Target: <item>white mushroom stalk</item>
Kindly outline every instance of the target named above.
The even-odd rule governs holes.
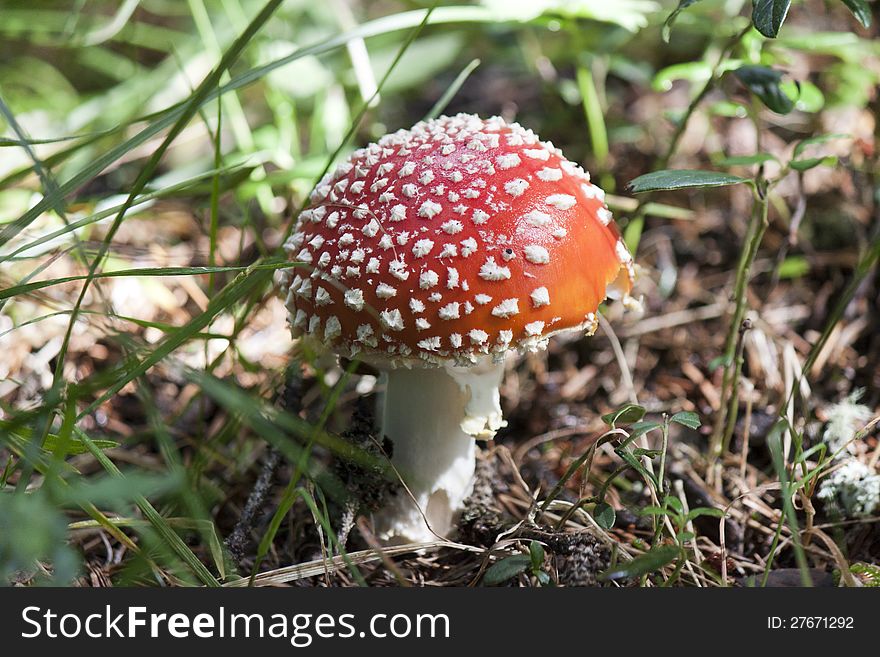
[[[379,404],[380,431],[393,443],[392,463],[401,476],[404,485],[388,506],[374,515],[373,524],[378,537],[385,541],[430,541],[450,535],[465,501],[472,491],[475,467],[476,439],[489,440],[505,423],[502,418],[499,387],[505,366],[488,358],[475,367],[403,368],[389,370],[383,377],[386,385]]]
[[[393,442],[393,461],[410,493],[403,491],[374,517],[376,533],[385,541],[430,540],[453,533],[458,514],[473,484],[475,440],[491,438],[503,425],[498,388],[506,355],[542,349],[553,333],[595,330],[599,305],[611,295],[628,303],[635,265],[604,202],[604,193],[581,167],[565,158],[555,146],[515,123],[463,114],[429,121],[392,133],[357,151],[318,184],[285,248],[290,258],[303,266],[282,275],[292,332],[337,353],[374,364],[386,373],[386,387],[379,416],[380,430]]]

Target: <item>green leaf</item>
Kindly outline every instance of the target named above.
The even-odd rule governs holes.
[[[673,496],[669,495],[664,498],[664,502],[667,506],[679,514],[684,514],[684,508],[682,503],[680,499]]]
[[[646,412],[645,408],[636,404],[628,404],[613,412],[602,416],[602,420],[612,428],[616,428],[617,424],[631,424],[640,421],[644,416]]]
[[[872,21],[871,10],[868,4],[865,0],[841,0],[850,10],[859,22],[866,28],[870,27]]]
[[[810,157],[806,158],[800,157],[808,147],[825,143],[833,140],[851,138],[851,135],[838,133],[820,135],[798,142],[793,152],[793,158],[789,165],[792,169],[799,171],[805,171],[821,165],[828,166],[834,166],[837,162],[836,156],[828,156]]]
[[[807,274],[811,269],[809,261],[803,256],[789,256],[783,260],[778,271],[778,277],[782,280],[799,278]]]
[[[639,193],[690,188],[698,188],[715,187],[752,182],[745,178],[721,172],[701,170],[664,170],[652,172],[638,177],[630,182],[627,187],[634,193]]]
[[[668,509],[654,505],[650,505],[643,508],[638,511],[639,515],[650,516],[664,516],[669,514]]]
[[[626,442],[630,442],[635,439],[654,430],[661,428],[661,426],[658,422],[650,421],[641,421],[632,424],[628,429],[629,437]]]
[[[658,457],[664,451],[656,449],[637,448],[633,450],[633,454],[638,457],[646,456],[651,459]]]
[[[608,530],[612,528],[616,521],[616,515],[615,511],[611,506],[604,502],[600,502],[595,507],[593,511],[593,516],[599,526],[603,529]]]
[[[559,494],[563,489],[570,478],[589,460],[591,460],[596,448],[596,443],[590,447],[580,456],[573,462],[569,466],[566,471],[547,496],[541,506],[541,512],[545,511],[547,507]]]
[[[642,464],[637,457],[627,450],[625,449],[616,448],[614,451],[623,461],[653,485],[659,487],[656,477],[649,472],[647,470]]]
[[[758,153],[753,155],[733,156],[721,156],[713,159],[713,163],[717,166],[723,167],[736,166],[749,166],[763,163],[778,159],[770,153]]]
[[[89,449],[81,441],[75,438],[71,438],[67,444],[65,451],[67,455],[76,455],[86,453]],[[58,445],[58,437],[50,433],[44,441],[42,447],[45,451],[53,452]],[[101,450],[112,449],[118,447],[120,443],[110,440],[103,440],[97,439],[93,441],[94,446]]]
[[[485,573],[483,579],[484,584],[491,586],[495,586],[501,584],[518,575],[528,570],[531,565],[531,557],[523,554],[519,554],[502,559],[488,568]]]
[[[700,1],[701,0],[680,0],[678,5],[669,15],[663,25],[662,30],[662,37],[664,41],[668,43],[672,26],[676,19],[679,13],[688,7]]]
[[[753,0],[753,5],[752,20],[755,27],[760,33],[769,38],[775,38],[784,22],[791,4],[791,0]]]
[[[745,106],[741,103],[726,100],[724,101],[719,101],[709,106],[709,112],[714,115],[732,118],[745,118],[748,116],[748,112]]]
[[[680,81],[687,82],[693,85],[703,86],[713,77],[735,69],[742,65],[745,61],[734,58],[729,58],[715,67],[708,62],[703,60],[682,62],[667,66],[657,71],[651,82],[651,88],[658,92],[667,92],[671,90],[675,82]],[[743,108],[742,115],[748,114]],[[674,115],[674,111],[669,111]]]
[[[78,455],[88,452],[89,448],[80,440],[73,436],[68,436],[66,440],[60,440],[58,435],[49,433],[46,437],[41,445],[41,449],[47,452],[53,452],[60,447],[64,446],[64,455]],[[31,441],[32,431],[29,427],[17,427],[12,422],[0,419],[0,428],[12,435],[27,441]],[[94,446],[102,450],[111,449],[119,446],[118,442],[110,440],[92,440]]]
[[[670,418],[670,421],[687,427],[696,430],[702,425],[698,415],[696,413],[689,411],[677,413]]]
[[[609,151],[607,128],[605,120],[605,113],[601,104],[599,91],[591,69],[585,66],[579,66],[575,75],[580,93],[594,158],[597,163],[601,168],[607,158]]]
[[[806,158],[797,160],[793,160],[789,163],[791,168],[801,172],[820,166],[828,166],[832,167],[836,165],[838,161],[837,156],[823,156],[825,157]]]
[[[782,73],[769,67],[754,65],[747,65],[736,69],[733,73],[741,82],[771,110],[780,114],[787,114],[795,108],[795,102],[785,92],[782,87]]]
[[[529,546],[529,551],[531,562],[532,570],[539,570],[543,566],[545,555],[544,549],[540,542],[532,540]]]
[[[690,521],[696,518],[704,516],[709,516],[717,518],[721,518],[724,517],[724,513],[721,509],[709,507],[698,507],[689,511],[686,517],[686,521]]]
[[[687,531],[683,531],[676,534],[676,541],[680,544],[694,539],[696,535],[692,532]]]
[[[782,83],[781,87],[784,93],[789,97],[795,99],[795,108],[800,111],[810,113],[815,113],[821,111],[825,104],[825,97],[821,90],[815,85],[807,80],[803,81],[798,81],[790,80]]]
[[[717,357],[713,359],[708,363],[707,367],[710,372],[713,372],[720,367],[726,367],[732,362],[732,358],[725,354]]]
[[[624,242],[630,253],[637,253],[638,247],[644,226],[644,216],[635,216],[627,224],[623,232],[623,236]]]
[[[637,577],[654,572],[675,560],[680,554],[679,547],[670,545],[662,545],[654,548],[628,562],[618,564],[600,575],[601,580],[613,580],[631,577]]]
[[[804,152],[806,148],[812,145],[816,145],[839,139],[846,139],[851,138],[851,135],[843,133],[828,133],[802,140],[796,144],[792,157],[797,158]]]
[[[673,87],[674,82],[679,81],[684,81],[694,84],[704,84],[712,75],[712,68],[708,63],[701,61],[674,64],[660,70],[655,74],[651,84],[653,90],[659,92],[665,92],[670,91]]]

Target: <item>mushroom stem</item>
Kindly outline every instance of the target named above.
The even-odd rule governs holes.
[[[501,415],[499,386],[503,375],[503,363],[493,363],[489,358],[473,367],[401,368],[388,371],[385,377],[385,390],[380,402],[381,433],[392,441],[393,449],[391,460],[409,490],[400,490],[386,507],[374,515],[374,527],[380,539],[390,542],[428,541],[450,534],[464,501],[472,491],[475,466],[475,439],[489,440],[505,424]]]

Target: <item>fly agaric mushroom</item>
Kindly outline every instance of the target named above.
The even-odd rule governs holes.
[[[565,159],[557,148],[515,123],[461,114],[416,124],[412,129],[395,132],[357,151],[318,184],[296,230],[284,246],[290,258],[304,266],[281,277],[294,338],[304,336],[348,358],[359,358],[383,371],[385,382],[379,413],[380,431],[393,442],[392,462],[408,487],[374,517],[374,528],[383,541],[426,540],[449,533],[472,487],[475,464],[475,439],[490,440],[503,425],[499,391],[505,354],[542,349],[550,336],[565,331],[595,332],[598,306],[607,297],[629,299],[634,265],[604,202],[604,193],[581,167]]]

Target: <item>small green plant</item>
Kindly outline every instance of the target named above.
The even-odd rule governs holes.
[[[529,545],[528,554],[518,554],[501,559],[488,568],[483,577],[483,583],[488,586],[496,586],[504,583],[524,573],[528,572],[539,586],[547,586],[551,584],[550,575],[544,570],[545,550],[539,541],[532,540]]]
[[[608,490],[622,474],[631,470],[640,475],[651,497],[656,503],[643,508],[640,512],[654,519],[652,536],[644,554],[630,561],[619,563],[603,575],[604,579],[611,580],[637,576],[645,577],[676,561],[671,575],[663,581],[669,586],[676,581],[690,554],[690,544],[697,537],[688,528],[693,520],[702,516],[723,517],[723,512],[716,508],[702,507],[686,510],[680,499],[670,494],[666,473],[666,465],[670,425],[674,423],[695,431],[702,425],[699,416],[691,411],[680,412],[671,416],[664,414],[660,421],[644,420],[647,410],[640,405],[629,403],[601,417],[610,428],[589,449],[569,466],[564,475],[543,501],[540,510],[545,511],[558,496],[565,485],[580,469],[589,472],[596,449],[602,444],[614,443],[613,451],[623,463],[611,473],[599,487],[595,495],[582,498],[570,506],[559,522],[559,527],[583,506],[593,505],[591,514],[597,525],[606,530],[612,529],[616,522],[616,512],[605,500]],[[636,441],[653,433],[659,433],[660,445],[654,449],[637,445]]]
[[[607,581],[620,580],[630,578],[646,578],[650,575],[657,572],[681,558],[681,551],[674,545],[662,545],[650,549],[630,561],[621,563],[601,573],[600,578]]]
[[[638,419],[629,428],[629,436],[615,448],[615,453],[623,459],[625,463],[641,474],[651,487],[652,498],[660,503],[646,506],[638,512],[654,518],[654,528],[650,550],[635,563],[628,564],[605,576],[609,578],[639,575],[643,577],[674,561],[676,565],[671,575],[664,581],[664,585],[672,585],[689,559],[688,546],[697,536],[689,528],[691,521],[702,516],[723,517],[723,511],[716,508],[702,507],[686,510],[683,503],[678,497],[671,495],[666,477],[666,464],[670,424],[678,424],[694,431],[702,426],[698,414],[689,411],[677,413],[671,416],[664,414],[660,422],[641,421],[646,412],[642,407],[630,405],[602,418],[615,430],[617,424],[628,419]],[[631,448],[632,443],[639,437],[648,435],[654,432],[660,432],[660,449]],[[654,458],[659,459],[656,473],[648,466]],[[664,531],[673,545],[663,544]]]

